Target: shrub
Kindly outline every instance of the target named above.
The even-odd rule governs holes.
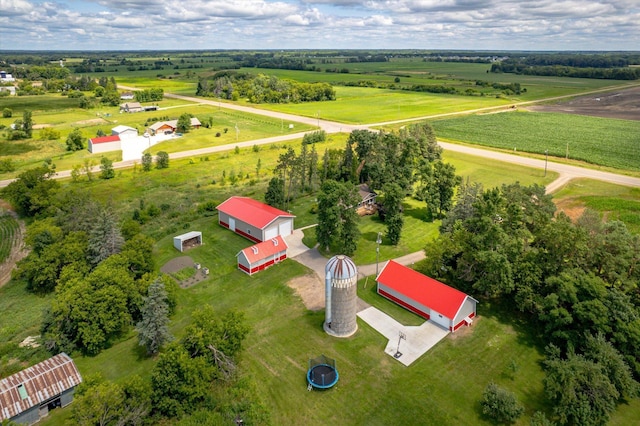
[[[482,407],[483,413],[487,415],[498,422],[505,423],[511,423],[518,419],[524,412],[524,408],[517,400],[513,393],[496,385],[492,382],[487,385],[484,391],[481,403]]]
[[[10,108],[4,108],[3,111],[3,117],[6,118],[11,118],[13,113],[12,109]]]

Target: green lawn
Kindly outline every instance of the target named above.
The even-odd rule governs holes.
[[[430,122],[439,138],[504,149],[543,154],[548,150],[549,156],[563,158],[567,156],[571,159],[624,170],[640,171],[640,163],[638,155],[638,146],[640,142],[640,122],[556,113],[511,112],[507,113],[466,116]]]

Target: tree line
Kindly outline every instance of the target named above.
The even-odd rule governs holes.
[[[562,77],[583,78],[604,79],[627,80],[636,80],[640,78],[640,69],[626,66],[618,67],[591,66],[587,67],[560,64],[544,65],[529,64],[525,61],[517,59],[510,59],[499,62],[492,63],[491,70],[492,73],[512,73],[524,75],[555,76]]]
[[[455,204],[443,221],[440,236],[425,248],[427,258],[421,267],[423,272],[478,297],[510,306],[516,315],[521,315],[547,344],[544,365],[546,375],[544,382],[546,395],[554,409],[554,415],[559,424],[603,425],[620,402],[638,395],[638,380],[640,376],[640,297],[640,236],[631,234],[623,223],[617,221],[603,222],[595,212],[586,211],[575,223],[563,213],[556,214],[552,199],[540,185],[524,187],[518,183],[485,190],[478,184],[465,183],[458,191]]]
[[[241,97],[246,98],[253,103],[294,103],[335,100],[335,90],[327,83],[308,83],[285,79],[280,79],[275,76],[268,76],[263,74],[253,75],[231,71],[224,71],[216,74],[210,79],[200,78],[196,92],[196,96],[211,96],[225,99],[236,100]]]

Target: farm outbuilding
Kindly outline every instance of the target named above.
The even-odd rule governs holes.
[[[173,240],[174,247],[181,252],[193,247],[197,246],[202,245],[202,233],[199,231],[193,231],[174,237]]]
[[[377,276],[377,292],[384,297],[452,332],[464,325],[470,326],[476,314],[477,301],[463,292],[413,270],[390,259]]]
[[[117,135],[121,138],[134,137],[138,136],[138,130],[135,128],[128,126],[122,125],[120,125],[113,128],[112,129],[112,135],[115,136]]]
[[[219,224],[254,242],[260,242],[269,240],[279,235],[285,237],[293,233],[294,215],[250,198],[245,197],[233,196],[217,206]]]
[[[82,382],[82,378],[72,359],[66,353],[61,353],[55,356],[26,369],[0,380],[0,422],[10,420],[16,423],[32,424],[37,422],[43,417],[47,416],[50,409],[67,406],[73,399],[75,387]]]
[[[121,150],[121,138],[117,135],[110,135],[108,136],[97,137],[89,139],[88,144],[88,148],[89,152],[94,153],[100,153]]]
[[[286,259],[288,246],[281,236],[277,236],[269,240],[258,243],[250,247],[244,249],[237,254],[237,258],[238,268],[250,275],[252,275]]]

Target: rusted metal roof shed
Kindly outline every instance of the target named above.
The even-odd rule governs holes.
[[[55,356],[10,376],[0,380],[0,421],[8,419],[18,423],[33,424],[48,414],[49,409],[68,405],[72,400],[75,387],[82,382],[82,378],[72,359],[65,353],[61,353]]]

